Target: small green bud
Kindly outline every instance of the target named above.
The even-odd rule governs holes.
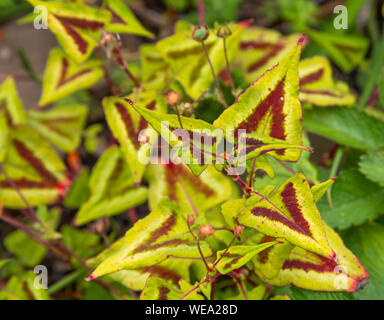
[[[208,38],[209,34],[209,29],[206,27],[208,26],[193,26],[192,29],[192,38],[197,41],[201,42],[205,41]]]

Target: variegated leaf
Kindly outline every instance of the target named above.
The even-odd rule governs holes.
[[[141,117],[139,113],[136,112],[126,100],[115,97],[108,97],[103,100],[103,106],[107,121],[113,134],[118,140],[121,146],[124,155],[136,183],[140,183],[145,168],[145,164],[144,158],[149,156],[150,151],[148,147],[157,141],[157,134],[152,130],[148,130],[148,124],[145,117]],[[148,110],[164,111],[166,107],[165,102],[161,98],[157,98],[154,92],[147,94],[141,94],[142,98],[139,102],[140,105],[143,105],[143,109]],[[142,130],[146,130],[146,135],[149,139],[148,143],[144,145],[140,145],[139,136]],[[142,155],[143,159],[139,159]]]
[[[307,59],[302,60],[299,64],[300,89],[299,96],[300,101],[309,103],[320,106],[353,105],[356,101],[355,96],[351,94],[347,84],[340,81],[335,82],[332,78],[332,70],[329,62],[327,58],[319,56],[315,56]]]
[[[158,205],[162,198],[167,197],[176,202],[184,216],[193,215],[197,212],[202,213],[226,200],[232,195],[231,180],[210,166],[199,176],[195,176],[183,163],[178,165],[171,163],[169,164],[153,164],[148,167],[148,177],[150,186],[149,191],[149,206],[153,209]]]
[[[188,165],[188,166],[195,175],[201,174],[207,166],[207,163],[215,163],[216,158],[224,155],[216,155],[217,148],[216,147],[224,138],[224,134],[222,130],[204,121],[182,116],[179,119],[177,115],[156,112],[132,104],[132,106],[161,136],[162,140],[160,148],[161,153],[166,157],[165,161],[167,162],[176,160],[176,157]],[[171,154],[171,148],[172,146],[174,154]],[[225,161],[220,157],[221,163]],[[161,154],[156,155],[161,159]]]
[[[45,70],[43,82],[43,89],[39,104],[40,106],[44,106],[59,99],[63,98],[79,90],[88,88],[95,84],[103,75],[103,71],[101,67],[101,61],[94,59],[88,61],[81,64],[77,64],[70,58],[59,48],[53,48],[50,52]]]
[[[268,242],[264,242],[257,245],[238,245],[230,247],[227,251],[223,250],[217,252],[217,257],[222,259],[220,261],[216,266],[216,268],[221,274],[226,274],[233,270],[240,268],[246,264],[256,255],[260,252],[269,248],[270,248],[278,242],[275,241]]]
[[[246,139],[246,160],[257,158],[265,153],[276,152],[276,154],[280,154],[285,152],[285,150],[290,150],[295,149],[300,150],[304,150],[312,152],[312,150],[302,145],[298,144],[294,144],[287,141],[273,138],[262,134],[256,133],[250,133],[252,134],[247,134]]]
[[[268,283],[279,286],[284,286],[290,284],[306,289],[324,291],[344,291],[353,292],[360,289],[366,285],[368,281],[368,273],[349,249],[346,248],[342,240],[338,234],[324,222],[324,227],[329,244],[334,250],[336,254],[336,259],[326,258],[298,247],[293,248],[288,260],[284,264],[277,277],[273,279],[266,280]]]
[[[4,201],[4,206],[17,209],[26,208],[26,204],[15,189],[15,186],[20,191],[31,206],[36,206],[40,204],[51,204],[57,202],[64,193],[66,187],[69,183],[65,171],[65,165],[49,143],[42,138],[35,130],[24,124],[12,129],[10,136],[10,142],[7,148],[2,163],[7,175],[0,174],[0,201]]]
[[[29,125],[39,132],[41,136],[48,140],[65,152],[70,152],[74,150],[79,146],[83,129],[88,111],[87,107],[83,105],[69,105],[67,106],[58,106],[46,111],[38,111],[32,110],[27,112],[27,121]]]
[[[200,254],[192,236],[189,232],[186,220],[174,203],[170,202],[168,199],[164,199],[157,208],[144,218],[138,221],[125,235],[125,236],[116,242],[108,249],[102,252],[97,259],[102,261],[92,274],[90,279],[121,270],[126,269],[138,269],[156,265],[170,257],[189,258],[200,258]],[[206,257],[212,256],[212,252],[208,245],[202,240],[200,244],[202,254]]]
[[[246,130],[246,134],[256,133],[268,136],[295,144],[301,144],[302,140],[302,129],[301,120],[302,112],[300,103],[298,99],[298,89],[299,83],[297,69],[302,43],[305,40],[302,37],[296,47],[277,65],[272,69],[268,71],[260,78],[253,83],[245,92],[240,95],[235,103],[223,112],[220,116],[214,123],[214,125],[224,130],[230,129],[235,131],[235,136],[239,129]],[[277,159],[288,161],[297,161],[301,151],[292,149],[293,150],[281,150],[272,153]]]
[[[261,198],[256,195],[248,200],[248,207],[241,212],[237,219],[240,224],[248,227],[252,227],[265,234],[273,237],[284,238],[292,244],[303,248],[321,255],[325,257],[334,258],[335,254],[329,245],[323,229],[323,223],[319,212],[316,205],[308,183],[302,174],[297,173],[283,184],[268,198]]]
[[[201,43],[193,40],[190,25],[185,22],[178,22],[175,28],[175,33],[171,36],[162,40],[157,43],[156,47],[162,56],[175,74],[176,79],[182,84],[186,92],[191,98],[196,99],[213,83],[213,79],[209,64],[203,50]],[[225,59],[222,39],[216,36],[214,31],[210,29],[210,34],[207,40],[204,42],[211,60],[216,75],[225,67]],[[227,38],[227,49],[229,61],[233,61],[235,55],[237,50],[237,45],[240,39],[240,35],[247,24],[243,23],[231,24],[232,35]]]
[[[4,110],[8,123],[16,125],[25,123],[26,119],[24,108],[21,100],[18,93],[14,79],[11,77],[7,77],[7,79],[1,84],[0,89],[0,112]]]
[[[161,278],[155,277],[149,277],[140,297],[141,300],[180,300],[187,292],[193,288],[193,286],[185,282],[180,288],[174,285],[169,283]],[[204,298],[196,292],[192,292],[191,294],[186,297],[186,300],[203,300]]]
[[[90,198],[80,208],[75,220],[76,224],[83,224],[96,219],[121,213],[130,208],[143,204],[147,199],[147,189],[144,187],[135,187],[133,177],[118,147],[114,146],[106,150],[93,169],[89,182],[89,186],[91,193]]]
[[[189,281],[190,274],[189,270],[192,260],[180,260],[168,259],[156,265],[145,267],[140,269],[132,270],[123,270],[112,273],[108,277],[120,283],[133,290],[138,291],[143,290],[144,287],[147,280],[150,276],[159,277],[168,282],[174,285],[178,285],[179,281],[182,280]]]
[[[272,241],[276,241],[276,244],[261,251],[256,257],[252,259],[253,264],[255,273],[261,278],[265,279],[269,279],[273,278],[277,276],[284,263],[288,258],[290,253],[294,247],[294,246],[287,241],[283,239],[279,239],[265,235],[263,235],[258,243],[267,243]]]
[[[162,90],[168,85],[170,85],[173,80],[172,76],[173,76],[172,72],[168,66],[167,62],[163,58],[156,48],[155,44],[142,44],[140,47],[140,54],[141,78],[144,83],[146,88]]]
[[[143,26],[135,16],[125,2],[121,0],[104,0],[104,7],[111,13],[112,17],[111,23],[108,25],[107,29],[109,32],[120,33],[125,33],[138,35],[151,38],[154,38],[154,36],[150,31],[146,30]]]
[[[238,53],[236,56],[236,62],[241,65],[245,71],[245,79],[248,83],[252,82],[278,63],[295,48],[301,35],[297,34],[293,34],[288,37],[281,36],[277,31],[273,30],[256,27],[252,27],[244,30],[241,36]]]
[[[93,50],[98,45],[100,38],[101,30],[107,27],[111,19],[111,14],[107,10],[97,9],[83,4],[67,3],[50,2],[34,0],[27,0],[35,7],[40,5],[45,7],[48,11],[48,27],[56,36],[58,41],[65,51],[72,59],[78,63],[82,63],[89,57]]]

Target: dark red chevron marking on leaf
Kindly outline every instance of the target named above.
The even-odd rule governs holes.
[[[163,223],[159,228],[153,231],[150,237],[146,242],[146,243],[140,245],[134,250],[135,254],[136,252],[140,252],[146,250],[148,250],[149,246],[157,240],[161,237],[161,236],[169,234],[168,233],[173,227],[176,223],[176,213],[172,213],[172,215],[165,221]]]
[[[93,31],[100,29],[104,27],[104,23],[99,21],[92,21],[84,19],[75,18],[65,17],[60,17],[56,16],[60,21],[82,29],[86,29],[95,30]]]
[[[268,111],[272,113],[271,126],[271,131],[269,135],[274,138],[284,140],[286,139],[284,125],[285,117],[283,113],[284,101],[284,77],[272,92],[257,106],[255,110],[246,120],[239,124],[238,129],[245,129],[247,133],[251,133],[255,131],[258,127],[261,120],[268,115]],[[235,136],[237,133],[236,129]]]
[[[50,189],[53,187],[49,183],[43,182],[32,181],[24,179],[21,179],[17,180],[12,180],[12,183],[6,180],[0,181],[0,186],[4,188],[12,188],[15,186],[21,189]]]
[[[285,262],[282,268],[285,269],[299,269],[303,270],[307,272],[313,270],[311,271],[324,272],[333,272],[337,265],[338,264],[334,261],[326,258],[319,255],[315,255],[322,261],[318,264],[299,260],[294,259],[285,261]]]
[[[56,17],[60,22],[63,26],[68,34],[72,37],[78,47],[79,51],[83,54],[85,54],[86,53],[88,44],[87,43],[81,36],[72,26],[70,23],[69,23],[64,19],[56,16]]]
[[[327,91],[309,90],[304,89],[299,91],[302,93],[311,94],[317,94],[324,95],[332,97],[343,97],[340,95],[338,95],[332,92]]]
[[[303,229],[306,235],[311,236],[311,231],[310,231],[308,222],[304,218],[298,203],[297,198],[296,191],[292,182],[289,182],[284,188],[282,192],[281,191],[282,200],[294,221]]]
[[[172,200],[177,200],[176,191],[176,186],[180,178],[186,179],[190,183],[196,187],[196,189],[205,194],[207,197],[212,196],[216,193],[213,190],[203,183],[200,178],[195,176],[189,169],[182,165],[178,165],[171,163],[164,166],[165,170],[165,175],[166,181],[168,185],[169,191],[168,197]]]
[[[60,118],[45,120],[41,120],[39,121],[51,130],[57,133],[62,136],[70,138],[71,137],[70,132],[64,130],[59,127],[58,124],[61,123],[63,124],[68,123],[68,124],[74,121],[76,121],[76,118],[72,117],[63,118],[65,117],[61,118]]]
[[[254,63],[249,66],[247,70],[248,72],[252,72],[260,68],[265,65],[268,61],[274,57],[284,48],[284,44],[280,43],[272,44],[273,43],[260,42],[256,41],[250,42],[243,42],[240,44],[240,48],[244,50],[253,49],[261,49],[268,50],[268,53],[264,55],[261,59]]]
[[[278,213],[269,209],[261,207],[256,207],[251,210],[252,214],[256,216],[261,216],[273,221],[279,222],[285,225],[289,228],[303,234],[307,235],[303,229],[298,225],[291,220],[286,218],[282,216]]]
[[[310,83],[312,83],[320,79],[323,75],[324,71],[323,69],[319,69],[319,70],[313,73],[311,73],[307,75],[300,79],[300,87]]]
[[[227,263],[225,264],[224,268],[227,269],[229,268],[243,257],[244,256],[236,256],[235,258],[231,260]]]
[[[256,40],[252,41],[243,41],[240,43],[240,47],[242,50],[259,49],[273,49],[275,46],[275,44],[269,42],[265,42]]]
[[[137,131],[135,129],[130,115],[128,111],[122,103],[116,103],[115,105],[118,111],[119,112],[124,123],[129,136],[136,149],[139,149],[140,145],[139,140],[139,134],[141,130],[145,129],[148,125],[147,121],[142,117],[140,117],[139,127]],[[154,110],[156,105],[156,101],[154,100],[145,107],[150,110]]]
[[[111,23],[116,24],[126,24],[126,22],[114,11],[110,8],[107,8],[107,9],[110,13],[111,11],[112,17]]]
[[[62,71],[61,75],[60,80],[57,86],[58,87],[62,86],[74,80],[79,77],[92,71],[91,69],[85,69],[67,78],[67,74],[69,65],[68,61],[64,58],[62,60]]]
[[[136,133],[133,124],[133,122],[129,113],[125,106],[121,103],[116,103],[115,105],[123,121],[129,137],[130,137],[133,144],[135,145],[136,149],[138,149],[139,145],[140,145],[137,138],[136,137]]]
[[[148,239],[147,244],[151,244],[164,235],[167,235],[168,233],[173,227],[176,223],[176,213],[172,213],[172,214],[159,228],[152,232],[152,234],[150,238]]]
[[[56,185],[58,182],[55,176],[54,176],[47,170],[42,162],[34,155],[32,151],[27,148],[23,143],[17,140],[14,140],[14,145],[19,155],[31,165],[33,166],[36,171],[40,174],[43,180],[47,183],[52,185]]]
[[[161,286],[159,288],[159,298],[157,299],[162,300],[166,300],[168,299],[167,296],[170,291],[167,287]]]
[[[119,176],[123,168],[124,162],[125,161],[121,158],[119,158],[111,176],[109,180],[110,184],[111,183],[116,180]]]
[[[178,50],[170,51],[167,53],[168,57],[172,59],[176,59],[185,58],[190,55],[195,55],[201,53],[203,53],[203,48],[200,46],[194,46],[190,48],[183,50]],[[215,43],[206,43],[206,46],[209,52],[210,48],[211,49],[214,44]]]
[[[355,53],[360,51],[361,50],[359,47],[349,46],[351,45],[346,45],[338,43],[333,43],[334,46],[339,49],[342,54],[343,55],[345,59],[350,60],[350,53],[356,52]]]
[[[157,276],[165,280],[169,280],[175,284],[177,285],[179,282],[181,278],[177,273],[164,267],[153,265],[155,266],[144,267],[146,268],[139,269],[140,272],[145,273],[149,273],[153,275]]]
[[[258,258],[259,262],[263,264],[267,262],[269,255],[269,254],[272,249],[272,247],[269,247],[265,249],[258,254]],[[260,242],[260,244],[273,241],[277,239],[276,238],[265,235],[264,235]]]
[[[187,240],[177,239],[172,239],[174,240],[170,240],[162,242],[157,244],[151,245],[142,245],[136,248],[133,252],[134,254],[143,252],[148,251],[155,250],[164,247],[173,247],[184,244],[192,246],[195,244],[193,243],[192,243]]]

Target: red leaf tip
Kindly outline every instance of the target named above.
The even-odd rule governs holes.
[[[133,105],[133,103],[131,99],[125,98],[124,100],[130,104],[131,105]]]
[[[304,35],[302,35],[299,39],[297,43],[297,45],[305,45],[307,42],[307,37]]]
[[[250,19],[248,19],[240,22],[239,25],[243,27],[248,27],[252,22],[253,24],[254,19],[252,18]]]
[[[89,276],[89,277],[85,279],[85,280],[89,282],[90,281],[94,280],[96,278],[92,275]]]

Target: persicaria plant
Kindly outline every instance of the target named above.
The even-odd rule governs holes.
[[[58,46],[50,50],[42,80],[41,97],[36,108],[25,108],[17,90],[17,76],[3,78],[0,88],[0,227],[9,225],[18,230],[7,232],[2,238],[5,250],[0,262],[0,299],[52,299],[72,291],[70,298],[193,300],[329,299],[379,298],[384,296],[383,262],[384,228],[382,219],[384,194],[383,153],[379,147],[384,131],[381,90],[364,70],[374,83],[371,89],[352,85],[346,75],[364,60],[369,44],[364,36],[333,36],[306,26],[284,35],[275,30],[263,28],[251,20],[222,24],[205,24],[203,1],[199,1],[197,24],[176,21],[173,33],[157,37],[142,24],[124,0],[106,0],[91,4],[87,1],[48,1],[28,0],[31,5],[45,7],[47,28],[56,36]],[[48,291],[35,288],[33,267],[46,264],[51,273],[59,262],[65,271],[49,280]],[[139,52],[131,55],[124,45],[124,34],[140,36]],[[328,152],[318,153],[309,132],[327,137]],[[35,13],[23,18],[24,23],[40,18]],[[325,50],[318,50],[312,43],[324,45]]]

